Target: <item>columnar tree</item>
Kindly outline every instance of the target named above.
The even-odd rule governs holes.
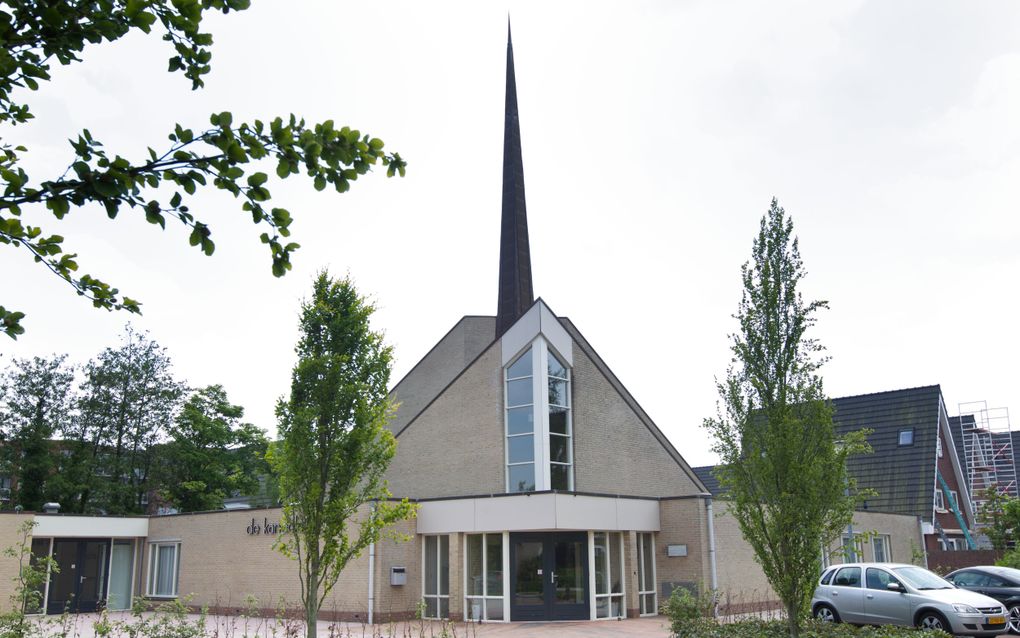
[[[703,421],[721,461],[715,473],[729,500],[728,506],[786,612],[791,636],[798,636],[800,621],[806,612],[820,568],[820,550],[835,541],[850,521],[858,499],[853,478],[846,471],[846,457],[866,451],[865,432],[856,432],[837,440],[831,404],[827,401],[819,371],[825,360],[822,345],[805,334],[814,323],[816,312],[828,306],[826,301],[805,302],[797,288],[805,274],[791,220],[774,198],[752,246],[752,258],[742,266],[743,293],[736,315],[740,330],[731,336],[733,357],[724,381],[716,383],[720,396],[718,416]]]
[[[302,304],[297,355],[289,399],[280,401],[277,407],[279,443],[271,448],[270,463],[278,475],[285,531],[276,544],[278,549],[297,560],[308,638],[316,637],[318,610],[347,564],[381,536],[385,526],[413,515],[413,508],[406,500],[394,503],[382,477],[396,450],[396,439],[385,426],[393,410],[387,391],[391,365],[391,348],[383,343],[382,334],[371,329],[369,321],[375,307],[359,295],[350,279],[334,280],[325,271],[315,279],[312,296]]]

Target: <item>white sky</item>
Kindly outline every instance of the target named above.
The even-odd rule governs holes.
[[[0,248],[0,304],[27,312],[25,336],[0,342],[3,357],[67,352],[80,363],[115,342],[128,319],[169,349],[179,375],[195,386],[221,382],[253,423],[273,431],[273,402],[288,390],[299,303],[319,268],[350,274],[379,304],[375,322],[395,347],[394,383],[463,315],[496,313],[506,16],[512,14],[535,290],[558,314],[570,317],[692,465],[714,462],[699,423],[715,411],[714,376],[724,374],[740,291],[739,270],[773,194],[793,217],[807,270],[805,296],[831,301],[815,332],[833,358],[824,370],[829,395],[840,396],[940,383],[951,415],[960,401],[987,400],[990,407],[1020,407],[1016,370],[1020,218],[1020,4],[1013,2],[650,2],[368,3],[255,0],[252,10],[207,21],[217,43],[206,90],[192,93],[184,77],[165,73],[170,48],[156,37],[133,37],[87,50],[84,63],[61,70],[32,99],[36,122],[3,132],[3,140],[29,145],[31,173],[37,178],[58,176],[72,158],[65,140],[85,126],[112,151],[140,159],[146,146],[162,149],[174,122],[201,129],[211,111],[232,110],[236,120],[296,112],[312,121],[330,118],[382,138],[410,162],[406,179],[368,175],[347,194],[316,193],[305,179],[270,180],[274,203],[294,213],[295,267],[286,278],[274,279],[259,234],[237,202],[217,192],[194,199],[192,208],[213,230],[217,253],[209,259],[187,244],[183,226],[161,232],[130,210],[111,223],[99,209],[78,210],[60,224],[36,210],[26,218],[64,235],[86,271],[105,279],[144,303],[142,318],[96,310],[16,249]]]

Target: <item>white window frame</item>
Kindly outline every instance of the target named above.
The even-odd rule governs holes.
[[[590,559],[589,564],[589,584],[591,592],[591,620],[618,620],[626,617],[627,606],[626,601],[627,587],[626,580],[627,570],[624,562],[625,534],[617,531],[598,530],[589,532]],[[596,534],[605,534],[607,554],[606,559],[608,591],[602,594],[597,593],[597,583],[595,565]],[[598,600],[609,599],[608,608],[611,614],[614,598],[619,600],[619,615],[603,617],[598,617]],[[620,569],[620,580],[621,592],[612,592],[613,573],[616,568]],[[617,537],[617,556],[613,552],[613,534]],[[617,565],[613,566],[615,558]]]
[[[645,595],[651,595],[653,598],[652,612],[642,612],[639,616],[658,616],[657,576],[656,572],[657,568],[655,559],[656,555],[654,534],[650,532],[640,532],[637,534],[638,554],[638,605],[639,613],[642,608]],[[652,589],[648,590],[642,589],[644,582],[644,568],[645,562],[643,537],[646,536],[649,538],[652,557],[651,562],[652,573],[651,578]]]
[[[944,501],[944,497],[943,493],[941,489],[936,489],[934,493],[934,509],[938,512],[946,512],[946,506]]]
[[[853,549],[855,554],[855,560],[852,562],[864,562],[864,549],[863,536],[855,532]],[[841,557],[843,562],[848,561],[848,553],[847,551],[850,537],[844,532],[841,537]]]
[[[549,385],[548,362],[551,354],[549,342],[540,335],[517,353],[503,369],[504,421],[504,453],[505,493],[522,493],[511,489],[510,481],[509,438],[509,381],[526,377],[508,377],[509,368],[530,350],[532,359],[532,374],[533,445],[534,491],[547,491],[551,489],[551,463],[549,450],[550,434],[548,389]],[[575,466],[573,453],[572,396],[572,368],[566,358],[555,353],[567,372],[567,404],[566,408],[568,451],[569,464],[556,463],[568,466],[568,491],[575,491]],[[526,465],[528,462],[519,462],[512,465]],[[527,407],[523,405],[514,408]]]
[[[147,580],[146,586],[147,592],[147,597],[152,598],[170,599],[179,597],[180,556],[181,552],[181,541],[153,541],[149,544],[149,554]],[[155,587],[159,577],[158,566],[158,555],[161,547],[174,547],[173,573],[174,572],[172,593],[168,594],[155,592]]]
[[[898,447],[906,447],[914,445],[915,433],[914,428],[907,428],[899,430],[897,442],[898,442]],[[904,435],[908,435],[909,442],[904,442]]]
[[[541,397],[536,374],[536,361],[539,357],[534,342],[519,352],[503,369],[504,419],[504,448],[505,492],[510,493],[528,493],[510,489],[510,467],[528,465],[526,461],[511,463],[509,458],[510,442],[511,438],[517,438],[529,435],[525,433],[511,434],[509,430],[509,416],[511,407],[509,403],[509,385],[511,381],[529,378],[528,376],[510,377],[509,372],[510,368],[529,351],[532,359],[532,367],[530,377],[532,381],[532,404],[517,405],[512,407],[516,409],[530,407],[532,412],[532,422],[533,456],[532,461],[534,490],[538,491],[542,482],[539,472],[539,440],[541,436],[536,397]]]
[[[509,587],[509,532],[500,533],[479,533],[463,534],[463,572],[464,612],[463,617],[465,621],[490,622],[509,622],[509,598],[507,594]],[[488,594],[488,545],[487,541],[489,536],[497,536],[501,538],[502,591],[505,592],[500,596],[493,596]],[[481,536],[482,540],[481,569],[482,585],[482,595],[466,594],[469,590],[468,583],[469,572],[468,561],[468,540],[469,536]],[[502,619],[492,620],[488,618],[488,608],[487,601],[501,600]],[[469,618],[468,611],[473,601],[481,601],[481,618],[473,619]]]
[[[422,609],[422,618],[429,619],[445,619],[441,614],[442,609],[441,600],[446,598],[447,604],[447,617],[450,611],[449,604],[450,595],[449,578],[449,535],[422,535],[421,579],[422,583],[422,602],[433,597],[436,601],[436,610],[437,616],[427,616],[427,604]],[[426,594],[427,540],[430,538],[435,538],[437,543],[436,552],[436,594]],[[448,578],[446,594],[441,594],[442,588],[442,562],[444,558],[442,550],[442,537],[447,537],[447,552],[445,557],[448,567],[447,574]]]
[[[872,537],[872,557],[874,562],[882,562],[889,563],[893,562],[891,550],[891,540],[890,535],[884,534],[878,534]],[[875,550],[881,546],[883,553],[883,561],[878,561],[878,552]]]

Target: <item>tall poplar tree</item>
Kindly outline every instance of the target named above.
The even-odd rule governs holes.
[[[391,367],[391,349],[369,325],[374,306],[359,295],[350,279],[334,280],[325,271],[315,279],[312,297],[302,304],[300,323],[301,336],[296,348],[298,361],[293,370],[290,398],[277,405],[279,443],[270,448],[270,463],[278,475],[285,531],[276,544],[279,550],[297,560],[308,638],[316,637],[318,611],[346,565],[380,537],[386,526],[414,515],[413,506],[406,501],[392,502],[383,476],[396,450],[396,439],[385,426],[393,410],[387,391]]]
[[[774,198],[752,246],[752,258],[742,266],[743,293],[736,315],[740,330],[731,336],[733,357],[724,381],[717,383],[720,399],[718,416],[703,421],[721,461],[715,473],[729,500],[728,506],[786,612],[790,636],[798,636],[821,565],[820,551],[837,539],[849,522],[860,497],[846,469],[847,456],[868,451],[864,430],[837,440],[831,403],[827,400],[819,370],[826,361],[823,346],[805,334],[814,323],[816,312],[829,306],[825,301],[804,302],[797,288],[805,274],[791,220]]]

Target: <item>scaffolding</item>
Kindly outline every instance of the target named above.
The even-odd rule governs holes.
[[[1006,494],[1014,497],[1018,496],[1017,474],[1014,458],[1014,447],[1007,408],[988,408],[985,401],[959,403],[959,424],[967,476],[968,488],[975,511],[979,511],[985,500],[983,496],[989,488],[993,488],[1000,494]]]

